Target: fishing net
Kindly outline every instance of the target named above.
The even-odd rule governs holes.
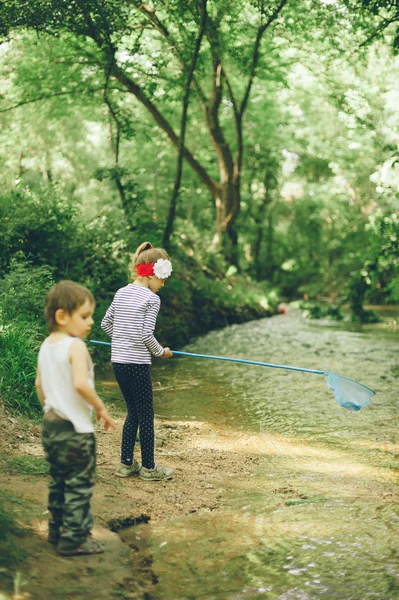
[[[172,354],[200,358],[211,359],[269,367],[288,370],[305,372],[320,375],[326,375],[328,387],[334,392],[335,398],[340,406],[349,410],[358,411],[369,403],[374,393],[370,388],[353,380],[344,377],[332,372],[327,372],[319,370],[296,367],[285,365],[278,365],[270,363],[249,360],[192,353],[172,350]],[[109,342],[90,340],[91,343],[111,346]]]
[[[334,392],[335,398],[340,406],[349,410],[358,411],[369,403],[374,393],[371,389],[355,381],[331,372],[326,372],[328,386]]]

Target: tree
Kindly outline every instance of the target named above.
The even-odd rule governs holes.
[[[214,244],[223,244],[225,255],[230,262],[237,263],[237,236],[235,225],[240,209],[242,168],[244,152],[244,116],[248,110],[253,84],[261,69],[271,71],[279,59],[281,38],[277,45],[269,45],[267,58],[262,56],[262,46],[265,35],[276,25],[280,26],[279,35],[288,37],[283,43],[289,43],[294,35],[305,38],[312,27],[339,25],[336,9],[310,0],[302,0],[302,7],[288,0],[231,2],[226,0],[210,3],[205,30],[207,46],[200,52],[197,71],[193,76],[193,92],[196,103],[195,119],[202,119],[211,141],[216,161],[218,176],[198,158],[197,153],[185,144],[182,148],[182,155],[210,192],[215,201],[216,223]],[[204,9],[203,2],[154,2],[151,6],[138,1],[125,2],[90,0],[72,0],[68,3],[54,0],[40,0],[22,4],[14,0],[5,0],[0,9],[1,22],[0,31],[5,35],[16,28],[28,28],[63,38],[68,37],[72,45],[103,72],[104,86],[112,82],[117,105],[125,92],[133,95],[148,111],[176,148],[181,144],[172,124],[173,118],[155,99],[160,96],[178,97],[187,82],[196,36],[201,25]],[[310,15],[305,26],[305,15]],[[228,127],[232,121],[234,128]]]

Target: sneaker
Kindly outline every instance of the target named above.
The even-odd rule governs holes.
[[[147,469],[142,466],[139,472],[140,479],[148,481],[158,481],[171,479],[173,475],[174,471],[173,469],[155,464],[154,469]]]
[[[99,554],[104,552],[104,544],[96,540],[89,536],[81,546],[71,548],[67,546],[64,546],[60,543],[57,548],[57,553],[62,556],[74,556],[78,555]]]
[[[48,542],[56,546],[58,543],[60,539],[60,531],[59,529],[55,529],[49,528],[47,540],[48,540]]]
[[[132,465],[130,466],[121,463],[115,473],[115,475],[119,477],[124,478],[131,476],[138,475],[140,470],[140,466],[138,462],[134,460]]]

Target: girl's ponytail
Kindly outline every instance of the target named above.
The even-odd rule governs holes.
[[[154,263],[160,258],[169,259],[168,255],[165,250],[159,248],[155,248],[151,243],[147,241],[140,244],[135,253],[133,257],[131,268],[134,273],[136,267],[140,264],[147,264]]]
[[[149,250],[153,248],[153,245],[149,242],[143,242],[136,250],[136,251],[133,257],[133,264],[134,266],[138,264],[138,259],[141,253],[145,251]]]

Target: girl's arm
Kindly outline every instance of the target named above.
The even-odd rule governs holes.
[[[160,306],[160,302],[159,298],[156,298],[157,301],[149,303],[147,309],[145,313],[143,327],[143,341],[147,348],[154,356],[159,357],[163,355],[164,349],[155,338],[154,333],[156,321]]]
[[[112,336],[113,331],[114,313],[114,302],[112,302],[112,303],[108,309],[101,323],[101,327],[105,333],[107,333],[111,338]]]
[[[71,365],[73,386],[86,402],[93,406],[98,420],[102,419],[105,421],[104,428],[106,430],[110,427],[115,429],[115,425],[104,404],[97,394],[95,389],[89,384],[88,351],[83,341],[77,338],[72,344],[69,353],[69,358]]]

